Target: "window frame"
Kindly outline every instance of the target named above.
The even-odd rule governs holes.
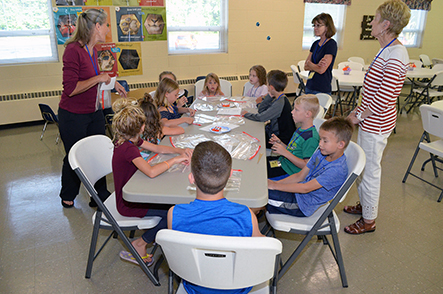
[[[220,0],[220,16],[221,26],[170,26],[168,21],[167,23],[168,54],[171,55],[199,54],[225,53],[229,52],[228,51],[228,0]],[[175,49],[171,50],[172,46],[169,45],[173,40],[170,37],[170,33],[174,33],[177,32],[188,32],[191,34],[195,32],[219,32],[219,49],[195,49],[191,50],[187,49]],[[168,9],[168,5],[166,2],[166,13],[168,18],[169,13]]]
[[[422,46],[424,31],[425,31],[428,12],[427,10],[421,10],[411,9],[411,20],[412,18],[412,13],[418,13],[423,14],[418,16],[421,23],[418,24],[419,27],[415,29],[409,28],[408,27],[411,22],[405,27],[398,37],[401,43],[402,42],[405,47],[410,48],[421,48]],[[414,44],[404,44],[407,43],[403,41],[405,38],[404,33],[410,33],[415,34],[414,38],[415,40]]]
[[[0,66],[22,65],[29,64],[46,63],[59,61],[59,57],[53,17],[52,6],[51,0],[46,0],[47,8],[47,15],[49,19],[49,29],[40,29],[20,30],[10,31],[0,30],[0,38],[30,37],[43,36],[49,36],[49,46],[47,47],[50,51],[50,55],[42,56],[23,57],[6,59],[0,59]],[[28,51],[24,50],[20,52]]]
[[[337,4],[317,3],[305,3],[304,14],[304,19],[306,15],[306,8],[309,6],[314,6],[325,5],[331,7],[338,5],[343,8],[341,12],[342,16],[337,18],[342,22],[336,21],[333,17],[335,28],[336,26],[337,31],[335,35],[331,38],[336,41],[339,48],[342,47],[344,36],[344,28],[346,21],[346,11],[347,5],[343,4]],[[306,33],[312,34],[314,30],[311,24],[309,26],[305,26],[303,21],[302,48],[302,50],[309,50],[314,42],[314,41],[318,39],[314,36],[313,40],[309,44],[304,42],[303,41],[306,36],[307,38]],[[327,10],[322,9],[321,11],[333,15]],[[310,22],[313,21],[311,17]],[[340,26],[336,25],[340,23]]]

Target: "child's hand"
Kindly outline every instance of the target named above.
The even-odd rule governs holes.
[[[180,98],[175,102],[177,103],[177,107],[179,107],[179,108],[184,106],[187,102],[187,98],[184,96]]]
[[[189,108],[188,109],[189,114],[191,117],[195,115],[195,111],[196,113],[195,109]]]
[[[191,155],[190,157],[188,152],[187,154],[185,151],[185,153],[180,155],[176,157],[178,162],[176,163],[181,163],[187,165],[190,163],[192,154]]]
[[[186,154],[190,159],[192,156],[193,150],[188,148],[184,148],[183,150],[182,148],[180,153],[181,155]]]
[[[268,178],[268,189],[273,190],[275,189],[275,181],[269,180]]]
[[[284,154],[287,150],[286,151],[286,146],[284,144],[277,142],[272,146],[272,148],[270,148],[274,151],[273,152],[284,156]]]
[[[272,134],[269,140],[269,143],[272,144],[278,143],[282,143],[280,139],[274,134]]]
[[[189,125],[193,124],[194,118],[190,117],[185,117],[184,120],[184,122],[188,124]]]
[[[256,104],[258,104],[262,102],[263,100],[263,96],[261,96],[256,99]]]
[[[248,113],[248,112],[244,110],[244,111],[241,112],[241,116],[243,116]]]

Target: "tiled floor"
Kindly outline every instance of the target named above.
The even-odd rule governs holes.
[[[92,228],[91,217],[93,210],[89,208],[86,193],[83,189],[76,200],[74,209],[62,209],[59,197],[61,164],[64,153],[62,145],[55,145],[56,129],[50,125],[42,142],[39,138],[42,126],[32,126],[0,130],[0,293],[167,293],[166,264],[160,269],[161,287],[154,287],[138,266],[120,260],[117,253],[123,249],[121,242],[112,240],[95,262],[91,279],[84,279],[87,256]],[[278,284],[278,293],[443,293],[443,230],[440,223],[443,219],[443,203],[436,203],[440,191],[410,177],[405,185],[400,183],[422,131],[421,121],[417,113],[400,116],[397,132],[390,137],[383,161],[383,173],[382,194],[376,232],[360,236],[350,236],[343,232],[343,227],[355,221],[356,217],[342,213],[342,206],[355,203],[357,196],[355,186],[350,192],[347,198],[337,209],[341,222],[340,238],[349,285],[347,289],[342,288],[338,269],[328,248],[315,239],[308,246],[293,266]],[[291,249],[301,240],[301,236],[279,233],[278,237],[284,242],[283,258],[287,257]],[[440,178],[434,179],[429,165],[424,174],[435,184],[442,186],[443,182]],[[418,158],[419,163],[427,157],[423,151]],[[419,164],[413,169],[419,173]]]

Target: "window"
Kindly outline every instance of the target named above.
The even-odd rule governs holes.
[[[58,61],[58,56],[55,38],[51,7],[51,0],[0,0],[1,7],[0,10],[0,64],[15,64],[39,62]]]
[[[345,20],[346,10],[346,5],[330,4],[305,3],[305,8],[304,25],[303,36],[302,49],[310,49],[311,45],[316,39],[312,25],[312,19],[317,15],[323,12],[330,14],[334,22],[337,31],[333,38],[337,43],[340,47],[342,37]]]
[[[408,25],[403,29],[402,33],[398,36],[399,41],[403,43],[407,47],[421,47],[422,43],[422,40],[425,28],[427,12],[426,10],[411,10],[411,17]]]
[[[227,0],[166,0],[168,40],[168,46],[169,54],[209,53],[218,52],[227,52],[227,29],[228,17]]]

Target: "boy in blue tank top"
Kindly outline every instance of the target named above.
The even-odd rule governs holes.
[[[168,228],[175,230],[193,233],[226,236],[242,236],[247,237],[256,236],[263,236],[259,231],[257,219],[254,213],[246,206],[228,201],[223,195],[223,191],[231,174],[232,159],[229,153],[220,145],[212,141],[207,141],[199,144],[195,147],[191,161],[191,172],[189,175],[189,181],[196,185],[197,194],[195,200],[188,204],[179,204],[171,207],[168,213]],[[248,293],[252,287],[232,290],[218,290],[202,287],[188,282],[184,280],[183,285],[187,293],[218,293],[218,291],[225,293]]]

